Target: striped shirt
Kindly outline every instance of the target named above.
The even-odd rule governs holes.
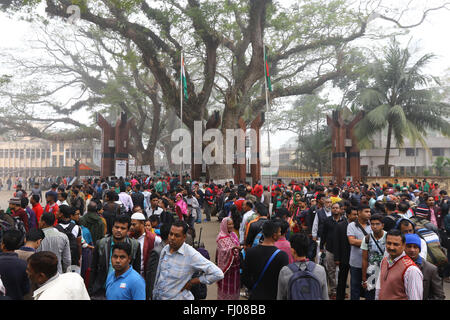
[[[170,253],[170,247],[168,244],[162,249],[155,279],[156,279],[153,292],[153,300],[194,300],[193,294],[188,290],[180,291],[191,278],[195,271],[200,271],[204,273],[198,278],[201,283],[209,285],[224,278],[224,275],[220,268],[204,257],[190,245],[184,243],[175,253]]]
[[[59,231],[53,227],[50,227],[42,229],[45,235],[45,237],[36,251],[38,252],[43,251],[51,251],[57,256],[58,260],[58,273],[64,273],[71,264],[71,257],[69,240],[66,234]]]

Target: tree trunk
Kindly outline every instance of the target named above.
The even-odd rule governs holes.
[[[384,176],[390,176],[389,167],[389,160],[391,144],[392,130],[392,125],[389,121],[388,128],[387,138],[386,149],[385,157],[384,170]]]

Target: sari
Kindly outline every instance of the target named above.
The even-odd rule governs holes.
[[[225,277],[217,283],[218,287],[218,291],[217,300],[239,300],[240,294],[240,269],[239,252],[231,250],[235,247],[239,247],[240,243],[237,235],[233,231],[228,233],[227,222],[232,219],[227,217],[221,221],[219,234],[216,239],[217,244],[216,259],[216,263],[223,272]]]
[[[183,221],[183,216],[187,216],[188,214],[187,208],[188,208],[187,204],[183,199],[183,197],[181,193],[180,193],[176,195],[181,197],[181,199],[180,200],[176,202],[175,206],[176,208],[176,212],[178,216],[180,221]]]

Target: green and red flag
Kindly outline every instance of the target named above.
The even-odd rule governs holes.
[[[272,90],[270,75],[268,62],[267,59],[267,55],[264,49],[264,56],[265,70],[265,74],[267,85],[268,90],[271,92]]]
[[[185,72],[184,57],[182,53],[181,55],[181,84],[182,86],[185,99],[188,100],[188,96],[187,85]]]

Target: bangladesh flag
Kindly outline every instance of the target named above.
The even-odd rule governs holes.
[[[182,53],[181,56],[181,86],[182,84],[185,99],[188,100],[187,84],[186,79],[185,70],[184,61],[184,57]]]
[[[265,70],[265,74],[267,85],[267,87],[270,92],[272,91],[271,81],[270,78],[269,67],[267,59],[267,55],[265,51],[264,54]]]

